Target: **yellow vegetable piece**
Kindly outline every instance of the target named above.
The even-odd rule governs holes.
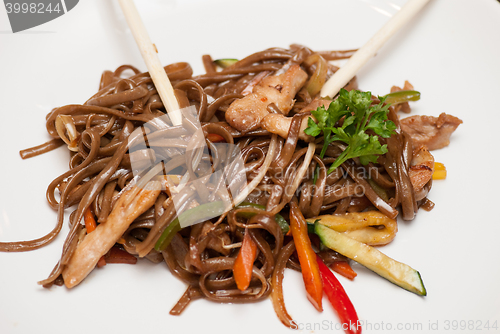
[[[432,176],[432,177],[434,180],[438,180],[445,179],[447,175],[447,173],[446,168],[443,163],[435,162],[434,167],[434,172]]]
[[[368,211],[366,212],[355,212],[343,214],[324,215],[306,219],[307,223],[313,223],[318,220],[321,224],[330,228],[360,242],[373,246],[380,245],[385,245],[393,240],[397,231],[397,221],[388,217],[379,211]]]
[[[446,170],[446,168],[444,164],[439,162],[435,162],[434,168],[436,169],[434,170]]]

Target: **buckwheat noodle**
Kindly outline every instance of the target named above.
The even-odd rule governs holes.
[[[430,182],[422,193],[415,194],[408,175],[413,148],[410,137],[402,131],[395,110],[391,107],[389,117],[397,126],[396,134],[388,139],[380,138],[381,144],[388,144],[388,153],[380,157],[378,163],[363,166],[354,158],[327,176],[325,166],[331,164],[346,148],[339,144],[331,144],[323,160],[318,157],[323,138],[316,139],[317,149],[308,155],[308,145],[298,139],[302,119],[311,115],[306,107],[316,98],[303,89],[298,92],[291,112],[292,122],[287,139],[277,137],[262,129],[241,133],[225,122],[224,113],[232,102],[242,97],[244,89],[262,72],[274,73],[286,65],[299,64],[312,79],[318,66],[312,59],[334,60],[349,57],[356,50],[316,52],[300,45],[292,45],[289,49],[273,48],[257,52],[222,70],[217,69],[209,55],[202,56],[206,74],[195,76],[189,64],[182,62],[164,66],[181,107],[195,106],[205,134],[215,134],[239,147],[244,161],[247,178],[251,182],[260,172],[267,156],[273,160],[245,201],[261,205],[235,208],[222,217],[185,228],[175,234],[169,246],[162,253],[153,248],[159,236],[176,217],[176,210],[166,191],[161,193],[153,206],[133,222],[123,236],[122,248],[130,254],[144,256],[155,263],[164,262],[173,274],[189,286],[171,313],[179,315],[192,299],[205,298],[218,302],[256,302],[271,295],[278,310],[284,267],[300,269],[293,253],[295,248],[292,239],[284,234],[275,217],[276,212],[288,219],[288,203],[295,197],[305,218],[327,213],[360,212],[372,206],[394,219],[400,209],[404,219],[412,219],[430,188]],[[53,110],[46,116],[46,128],[52,140],[45,144],[21,151],[22,158],[29,158],[52,150],[66,143],[71,151],[70,169],[50,182],[46,194],[49,205],[58,212],[56,227],[47,235],[31,241],[0,243],[0,251],[13,252],[34,250],[50,243],[62,229],[65,209],[75,208],[69,219],[70,231],[64,243],[61,258],[48,278],[41,282],[45,287],[62,283],[61,273],[76,248],[83,226],[81,222],[85,211],[90,208],[100,224],[106,222],[117,196],[135,181],[130,162],[130,135],[141,125],[165,114],[165,110],[148,73],[142,73],[132,66],[124,65],[113,71],[105,71],[102,75],[98,92],[83,104],[67,105]],[[247,291],[238,291],[231,271],[245,232],[250,233],[258,248],[250,286]],[[156,136],[181,137],[185,131],[177,125],[158,129]],[[328,264],[343,258],[333,251],[322,251],[321,255]],[[192,201],[193,190],[186,188],[180,194],[188,207]],[[328,63],[326,77],[330,77],[338,68]],[[210,139],[206,139],[215,157],[219,154]],[[345,88],[350,90],[358,87],[354,78]],[[384,200],[380,194],[380,188],[391,196]],[[280,112],[276,106],[270,105],[269,112]],[[314,180],[314,171],[318,165],[321,171]],[[286,309],[280,319],[287,322]],[[174,151],[178,148],[173,146],[162,149]],[[150,144],[153,149],[155,144],[153,139]],[[373,96],[373,103],[380,102]]]

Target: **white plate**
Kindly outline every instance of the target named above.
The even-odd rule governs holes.
[[[363,333],[473,333],[500,332],[500,270],[498,258],[500,254],[500,219],[498,215],[498,143],[495,139],[499,124],[500,64],[500,4],[493,0],[433,0],[411,24],[397,34],[359,74],[360,88],[384,95],[393,84],[402,85],[407,78],[422,94],[422,100],[413,104],[414,114],[439,115],[442,111],[460,117],[464,122],[453,136],[449,147],[435,152],[436,160],[444,163],[448,170],[447,180],[435,182],[430,197],[437,205],[432,212],[420,212],[413,222],[400,222],[397,238],[383,249],[385,253],[420,270],[429,295],[420,297],[403,290],[358,265],[358,277],[353,281],[340,278],[365,325]],[[1,155],[0,176],[0,241],[28,240],[43,235],[53,228],[57,216],[45,203],[45,189],[51,180],[66,170],[68,153],[63,149],[26,161],[19,159],[18,150],[47,141],[44,118],[51,108],[72,103],[82,103],[96,91],[101,72],[128,63],[145,68],[117,4],[111,1],[82,1],[70,12],[51,22],[20,33],[11,34],[4,7],[0,5],[0,85],[2,121],[0,125]],[[47,276],[58,259],[67,230],[67,225],[53,243],[42,249],[28,253],[0,254],[0,333],[34,333],[45,329],[55,333],[180,333],[254,333],[259,332],[290,333],[276,318],[270,301],[244,305],[222,305],[196,300],[179,318],[167,314],[186,287],[170,275],[164,264],[152,265],[146,260],[135,266],[110,265],[95,271],[79,286],[71,291],[57,286],[46,291],[35,283]],[[214,58],[243,56],[268,47],[302,43],[316,50],[358,48],[404,4],[405,0],[307,1],[171,1],[149,0],[136,2],[152,38],[156,44],[163,63],[188,60],[198,74],[202,72],[201,54],[210,53]],[[339,333],[337,316],[325,300],[324,313],[317,313],[306,299],[300,275],[288,269],[285,276],[285,297],[288,311],[307,333],[327,331]]]

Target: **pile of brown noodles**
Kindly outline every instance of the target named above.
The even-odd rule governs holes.
[[[431,181],[418,194],[414,191],[408,174],[413,148],[411,138],[400,129],[395,109],[391,107],[388,118],[397,125],[397,133],[388,139],[380,138],[381,144],[387,144],[388,152],[379,158],[378,163],[364,166],[353,158],[327,176],[326,169],[346,147],[332,142],[323,160],[318,157],[323,138],[316,138],[316,152],[307,158],[308,144],[298,138],[302,119],[309,116],[318,93],[312,95],[305,87],[298,92],[289,115],[292,119],[287,138],[281,138],[261,128],[243,133],[230,126],[225,120],[225,113],[232,102],[243,97],[242,93],[252,81],[263,72],[274,73],[286,65],[297,64],[308,74],[308,83],[320,79],[320,85],[338,69],[329,60],[348,58],[354,51],[315,52],[305,47],[293,45],[289,49],[273,48],[255,53],[225,68],[219,68],[208,55],[203,57],[206,73],[195,77],[189,63],[175,63],[165,67],[181,107],[195,106],[210,148],[212,144],[209,138],[222,138],[227,143],[234,143],[241,151],[247,178],[250,182],[261,173],[260,180],[245,200],[248,204],[235,208],[225,215],[183,229],[174,235],[168,247],[162,251],[155,250],[155,244],[177,214],[167,191],[161,191],[152,205],[132,222],[115,246],[135,256],[144,257],[156,263],[165,262],[172,273],[188,285],[186,292],[171,313],[179,314],[192,299],[205,298],[219,302],[252,302],[264,299],[273,291],[280,294],[284,269],[288,266],[300,271],[299,263],[293,254],[295,247],[292,239],[277,221],[276,213],[288,220],[291,201],[297,201],[299,209],[306,218],[331,213],[360,212],[369,208],[376,209],[394,220],[401,210],[403,219],[413,219],[419,205],[425,203]],[[98,92],[82,105],[69,105],[54,109],[46,118],[47,131],[54,139],[46,144],[20,152],[23,158],[28,158],[67,144],[71,154],[68,171],[58,177],[47,187],[47,201],[58,213],[57,224],[53,231],[38,240],[0,244],[1,251],[24,251],[36,249],[50,243],[62,229],[65,209],[75,208],[69,219],[70,231],[64,244],[61,258],[48,278],[40,283],[46,287],[64,284],[61,274],[85,234],[84,216],[88,209],[95,215],[98,224],[105,224],[117,200],[135,181],[130,161],[129,136],[143,124],[165,114],[165,110],[148,73],[142,73],[132,66],[124,65],[113,71],[104,71]],[[237,288],[231,271],[245,233],[250,233],[258,248],[250,286],[245,292]],[[319,252],[327,264],[346,259],[332,250]],[[178,127],[168,126],[160,131],[166,136],[183,136]],[[185,191],[186,206],[193,205],[193,192]],[[318,69],[326,63],[326,74],[318,79]],[[349,90],[358,88],[354,78],[345,88]],[[279,113],[275,105],[269,105],[269,113]]]

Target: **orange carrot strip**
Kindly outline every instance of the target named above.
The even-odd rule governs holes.
[[[347,261],[338,261],[338,262],[334,262],[331,266],[332,270],[345,277],[352,280],[353,279],[357,276],[357,274],[352,268]]]
[[[318,311],[322,311],[322,302],[323,288],[315,252],[312,248],[308,233],[307,223],[304,217],[300,211],[296,202],[292,201],[290,204],[291,208],[290,213],[290,226],[298,255],[308,299]]]
[[[253,264],[255,260],[257,253],[257,246],[251,237],[249,232],[246,230],[242,243],[240,250],[236,258],[233,269],[233,273],[235,281],[239,290],[243,291],[247,289],[250,283],[252,275]]]
[[[87,232],[88,233],[90,233],[95,230],[97,225],[94,217],[89,207],[85,212],[84,217],[84,221]]]
[[[97,225],[94,217],[89,207],[85,212],[84,215],[84,221],[87,232],[87,234],[92,232],[96,229]],[[102,256],[97,263],[96,267],[100,268],[106,265],[106,261],[104,256]]]

